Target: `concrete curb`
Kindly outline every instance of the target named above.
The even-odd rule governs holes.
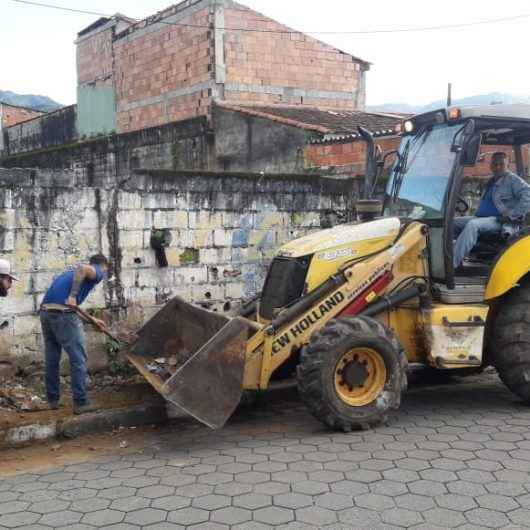
[[[72,438],[84,434],[109,430],[120,426],[124,427],[163,423],[168,420],[165,402],[153,402],[145,404],[104,410],[94,413],[90,413],[51,421],[47,423],[38,423],[14,427],[6,431],[0,441],[0,448],[12,448],[30,445],[33,442],[38,442],[63,437]]]
[[[98,412],[63,418],[45,423],[36,423],[16,427],[0,432],[0,449],[21,447],[56,438],[73,438],[86,434],[111,430],[120,426],[125,427],[164,423],[170,421],[180,421],[191,417],[179,408],[161,399],[146,403],[117,408],[104,409]],[[284,383],[276,384],[266,392],[268,402],[276,402],[293,397],[297,392],[292,380]],[[239,409],[253,408],[256,400],[259,400],[258,393],[244,393]]]

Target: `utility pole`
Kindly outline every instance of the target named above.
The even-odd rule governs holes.
[[[452,97],[451,93],[452,89],[452,83],[448,83],[447,96],[447,107],[450,107],[452,103]]]

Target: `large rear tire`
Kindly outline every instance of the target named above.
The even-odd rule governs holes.
[[[526,280],[507,294],[499,303],[500,305],[495,318],[491,332],[491,345],[489,350],[492,363],[498,371],[500,377],[504,384],[515,394],[526,402],[530,402],[530,281]]]
[[[367,429],[385,421],[390,410],[399,408],[402,393],[407,387],[407,358],[394,333],[378,321],[368,317],[344,317],[329,321],[321,330],[314,333],[309,343],[301,352],[300,363],[297,369],[297,381],[300,396],[312,414],[330,428],[347,431],[354,429]]]

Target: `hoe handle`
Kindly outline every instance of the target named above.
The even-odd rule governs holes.
[[[96,320],[96,319],[79,307],[75,305],[74,309],[81,317],[93,325],[98,330],[103,333],[111,339],[120,344],[124,342],[114,335],[105,328],[101,327],[101,326]]]

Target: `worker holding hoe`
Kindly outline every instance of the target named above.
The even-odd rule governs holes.
[[[74,414],[82,414],[96,409],[88,401],[86,389],[87,367],[87,358],[81,321],[76,312],[76,308],[86,299],[88,295],[107,275],[109,266],[108,259],[102,254],[96,254],[89,258],[89,264],[81,264],[72,269],[66,271],[55,278],[45,295],[40,310],[40,317],[45,349],[45,384],[48,403],[51,409],[58,409],[60,396],[60,377],[59,368],[62,348],[67,352],[70,364]],[[106,325],[102,320],[94,319],[94,321],[102,330],[106,329]]]

